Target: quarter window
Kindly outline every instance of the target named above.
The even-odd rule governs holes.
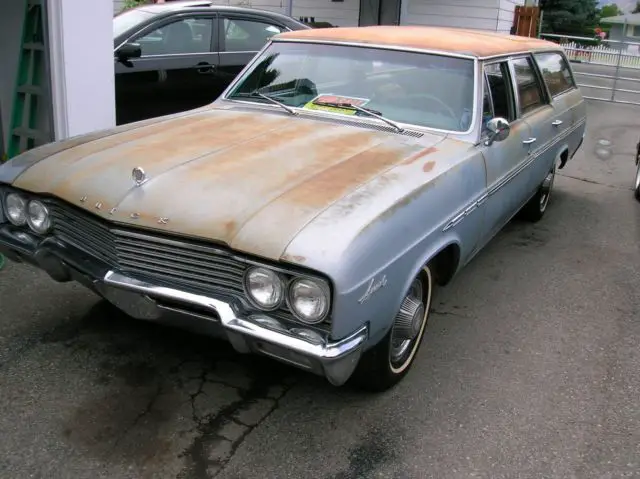
[[[224,28],[225,52],[252,52],[259,51],[268,41],[273,36],[284,31],[279,27],[268,23],[251,20],[228,19],[224,19]]]
[[[569,67],[564,57],[558,53],[543,53],[535,55],[535,57],[545,82],[552,97],[557,96],[575,87],[575,84]]]
[[[525,115],[545,105],[545,103],[541,87],[531,60],[529,57],[523,57],[513,60],[513,62],[520,105],[521,114]]]
[[[210,52],[213,22],[212,18],[188,18],[167,24],[135,40],[141,45],[142,52],[142,56],[159,55],[205,53]]]

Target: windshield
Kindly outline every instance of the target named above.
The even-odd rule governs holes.
[[[133,9],[132,10],[128,10],[118,15],[113,18],[113,31],[114,39],[126,31],[138,24],[154,16],[154,14],[146,11]]]
[[[269,101],[255,92],[266,95],[290,107],[327,111],[348,115],[370,117],[363,108],[396,122],[412,124],[434,129],[461,132],[469,131],[473,117],[474,79],[474,60],[440,55],[350,46],[275,42],[261,55],[251,69],[244,75],[226,98],[264,103]],[[346,108],[347,104],[360,108]]]

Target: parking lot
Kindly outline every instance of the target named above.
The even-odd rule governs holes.
[[[79,286],[55,284],[43,273],[9,262],[0,274],[0,478],[317,478],[321,479],[509,477],[615,478],[640,476],[640,287],[640,204],[633,199],[634,151],[640,136],[640,108],[598,102],[589,104],[588,138],[581,151],[558,177],[547,216],[536,226],[514,221],[447,287],[440,290],[417,363],[400,386],[382,395],[368,396],[348,388],[335,389],[322,380],[271,361],[234,353],[226,344],[149,323],[130,320]]]

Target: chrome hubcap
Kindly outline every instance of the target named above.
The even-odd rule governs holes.
[[[546,209],[555,177],[555,167],[546,177],[543,182],[541,187],[540,206],[540,211],[544,211]]]
[[[425,307],[423,299],[423,286],[421,280],[415,279],[409,292],[403,301],[402,305],[394,321],[392,332],[390,358],[393,363],[400,362],[409,350],[419,334],[422,328],[425,318]]]

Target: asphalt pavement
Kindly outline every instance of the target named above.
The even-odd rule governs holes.
[[[307,478],[330,479],[373,478],[609,478],[640,477],[640,249],[640,205],[632,196],[634,147],[640,138],[640,108],[595,102],[589,106],[588,136],[584,147],[558,178],[546,218],[534,225],[514,221],[447,287],[439,290],[425,340],[412,371],[398,387],[382,395],[366,395],[347,388],[334,388],[322,380],[266,359],[235,354],[227,344],[154,324],[130,320],[79,286],[51,282],[44,274],[9,262],[0,274],[0,478],[164,478],[197,479]]]
[[[640,69],[636,68],[620,68],[617,74],[615,66],[611,66],[582,63],[572,63],[576,81],[581,87],[585,96],[602,99],[611,99],[613,87],[617,90],[614,97],[616,101],[632,102],[640,105]]]

